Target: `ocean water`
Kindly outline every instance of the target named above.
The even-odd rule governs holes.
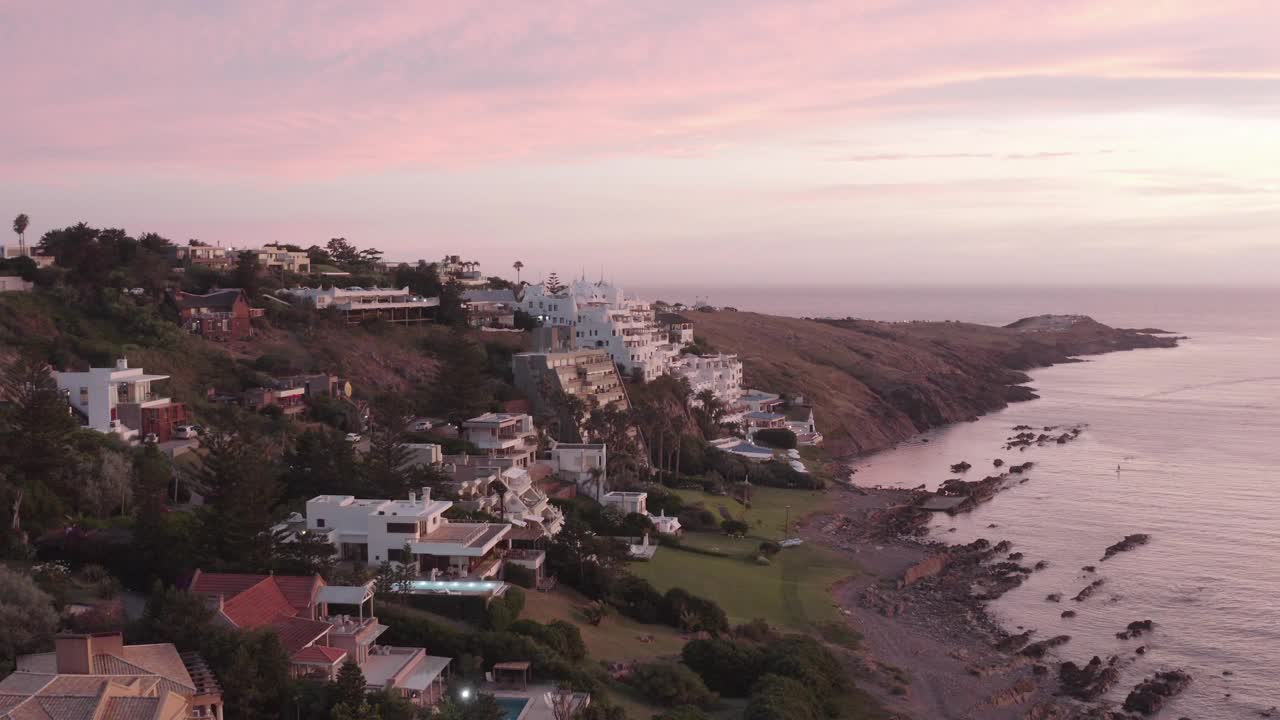
[[[1027,482],[1013,487],[969,515],[936,517],[932,537],[947,542],[1009,539],[1027,564],[1046,559],[1051,565],[990,606],[1007,629],[1034,628],[1037,638],[1070,634],[1057,656],[1082,663],[1094,656],[1118,655],[1126,662],[1121,684],[1111,697],[1119,701],[1138,680],[1158,669],[1183,668],[1195,677],[1188,691],[1162,713],[1161,717],[1252,718],[1280,702],[1280,290],[1244,289],[1021,289],[786,291],[763,295],[729,290],[708,293],[713,303],[792,315],[850,315],[884,320],[951,319],[1000,324],[1044,312],[1084,313],[1118,327],[1158,327],[1190,336],[1179,348],[1114,353],[1030,373],[1041,397],[971,422],[945,428],[855,463],[859,484],[934,487],[948,477],[951,463],[971,462],[970,480],[993,472],[993,459],[1036,462]],[[1002,445],[1020,423],[1034,427],[1086,425],[1076,442],[1008,451]],[[1131,533],[1149,533],[1150,544],[1101,562],[1104,548]],[[1157,623],[1153,633],[1133,641],[1114,637],[1130,622],[1145,618]],[[1070,598],[1096,577],[1106,581],[1090,599],[1076,603]],[[649,291],[652,297],[680,297],[675,289]],[[1050,592],[1064,595],[1060,603],[1045,601]],[[1081,571],[1085,565],[1097,565],[1096,575]],[[1067,609],[1078,612],[1073,619],[1059,617]]]

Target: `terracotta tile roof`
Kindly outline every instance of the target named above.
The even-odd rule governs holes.
[[[311,606],[318,588],[325,584],[323,579],[318,575],[304,576],[282,576],[229,573],[206,573],[197,569],[188,588],[190,592],[200,595],[215,598],[220,595],[229,600],[252,589],[265,581],[269,581],[276,586],[291,607],[301,612]]]
[[[313,645],[302,649],[292,655],[291,660],[296,663],[334,664],[346,657],[347,652],[341,649],[327,646]]]
[[[294,617],[280,618],[271,625],[277,634],[285,651],[291,655],[313,643],[326,634],[332,627],[331,623]]]
[[[92,720],[99,703],[98,697],[36,697],[16,708],[11,716],[16,720]]]
[[[117,697],[108,699],[106,707],[99,720],[141,720],[153,717],[160,705],[161,697]]]
[[[174,645],[167,643],[158,644],[128,645],[123,647],[124,659],[130,663],[185,688],[188,693],[195,689],[195,685],[187,670],[185,663]]]
[[[269,625],[282,617],[292,617],[298,612],[287,600],[276,583],[269,577],[265,577],[248,589],[231,597],[224,597],[222,612],[233,625],[241,629],[251,629]]]

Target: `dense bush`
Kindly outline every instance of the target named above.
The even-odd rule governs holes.
[[[796,679],[812,687],[821,697],[837,693],[847,688],[847,680],[842,663],[819,641],[807,635],[788,635],[777,639],[767,645],[765,663],[766,672]]]
[[[784,428],[764,428],[756,431],[753,436],[754,441],[758,444],[768,447],[788,450],[797,448],[797,436],[792,430]]]
[[[610,593],[610,602],[624,615],[643,623],[654,624],[662,621],[664,601],[663,597],[648,581],[630,574],[622,574],[615,582]]]
[[[504,580],[524,588],[533,588],[536,583],[536,572],[530,569],[512,562],[507,562],[504,566]]]
[[[688,531],[695,532],[712,530],[718,527],[717,519],[714,513],[704,507],[689,507],[681,511],[678,515],[682,528]]]
[[[490,601],[486,613],[485,625],[487,629],[501,632],[507,630],[511,624],[517,620],[524,607],[525,596],[523,590],[517,587],[508,587],[507,591],[501,596]]]
[[[749,701],[743,715],[743,720],[819,720],[823,715],[819,701],[813,690],[800,681],[792,678],[775,675],[764,675],[756,684],[751,693]]]
[[[715,635],[729,631],[728,615],[712,600],[693,595],[681,588],[671,588],[663,597],[663,620],[668,624],[689,631],[705,631]]]
[[[510,632],[530,637],[542,643],[569,659],[574,661],[586,659],[587,650],[578,627],[565,621],[557,620],[545,625],[532,620],[522,619],[510,624]]]
[[[699,675],[710,689],[728,697],[745,697],[749,695],[753,686],[764,671],[765,655],[763,649],[756,645],[717,639],[698,639],[687,643],[681,653],[683,662]]]
[[[654,662],[636,667],[628,677],[627,682],[637,689],[647,700],[665,707],[676,707],[690,705],[706,708],[716,700],[715,694],[710,691],[699,676],[683,665],[669,662]]]
[[[731,519],[725,520],[721,523],[721,528],[724,533],[733,536],[745,536],[749,530],[749,526],[746,522],[738,520]]]

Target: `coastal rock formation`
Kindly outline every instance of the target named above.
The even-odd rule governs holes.
[[[1162,671],[1138,684],[1127,696],[1123,705],[1124,710],[1145,715],[1152,715],[1158,712],[1169,699],[1181,693],[1191,682],[1191,675],[1181,670]]]
[[[965,472],[970,469],[971,469],[972,465],[964,461],[959,462],[950,466],[950,471],[953,473],[961,473]]]
[[[1095,580],[1085,587],[1073,598],[1074,601],[1081,602],[1093,595],[1095,591],[1105,583],[1105,579],[1099,579]]]
[[[1101,697],[1117,684],[1121,676],[1117,667],[1118,657],[1112,656],[1105,664],[1098,656],[1094,656],[1085,666],[1081,667],[1072,662],[1063,662],[1059,667],[1059,679],[1061,691],[1065,694],[1084,701],[1092,701]]]
[[[1076,356],[1139,348],[1174,347],[1178,343],[1173,338],[1111,328],[1084,317],[1029,318],[1003,328],[951,322],[885,323],[856,320],[815,320],[723,311],[697,314],[697,334],[715,348],[740,355],[748,383],[780,392],[801,394],[813,401],[816,419],[833,454],[852,454],[884,449],[924,431],[1000,409],[1010,403],[1034,398],[1025,370],[1069,361]]]
[[[1028,645],[1022,649],[1020,654],[1029,657],[1038,659],[1043,657],[1049,650],[1069,642],[1071,638],[1069,635],[1060,635],[1033,643]]]
[[[1138,533],[1128,535],[1120,541],[1106,548],[1102,560],[1104,561],[1121,552],[1124,552],[1146,544],[1150,541],[1150,535]]]
[[[1154,625],[1153,621],[1148,619],[1140,621],[1134,621],[1128,624],[1126,630],[1116,633],[1117,639],[1129,639],[1139,637],[1153,629]]]

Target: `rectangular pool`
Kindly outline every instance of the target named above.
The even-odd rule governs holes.
[[[517,720],[523,712],[531,699],[514,697],[497,697],[496,702],[504,710],[504,716],[503,720]]]

